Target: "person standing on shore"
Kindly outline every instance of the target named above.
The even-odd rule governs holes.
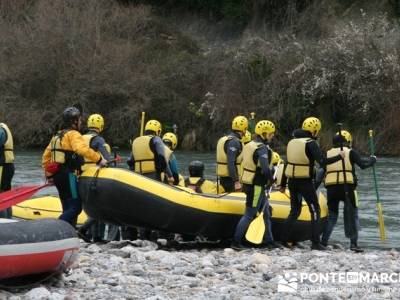
[[[11,183],[14,173],[15,169],[14,164],[13,139],[12,133],[7,125],[3,123],[0,123],[0,192],[7,191],[11,189]],[[12,208],[10,207],[0,212],[0,217],[8,218],[12,218]]]
[[[75,228],[78,216],[82,210],[82,204],[78,194],[77,183],[77,174],[80,170],[85,158],[96,163],[101,166],[105,166],[108,162],[101,155],[88,146],[80,132],[82,124],[82,119],[80,110],[75,107],[67,107],[63,113],[63,125],[61,130],[54,135],[45,150],[42,157],[42,165],[45,171],[45,174],[48,179],[53,181],[58,191],[62,205],[63,211],[59,218],[69,223]]]
[[[314,117],[310,117],[305,119],[302,125],[302,129],[298,129],[293,132],[293,137],[289,142],[287,146],[287,162],[285,170],[285,175],[281,187],[281,192],[285,192],[286,182],[286,178],[288,178],[288,185],[290,196],[291,209],[286,223],[287,227],[285,242],[290,242],[292,232],[294,223],[300,215],[302,206],[303,197],[309,207],[311,218],[311,233],[312,249],[319,250],[326,250],[325,246],[321,245],[319,232],[320,208],[316,191],[313,181],[314,175],[314,163],[317,162],[321,167],[341,160],[345,156],[342,150],[335,156],[328,158],[323,154],[316,140],[320,131],[322,126],[320,120]]]
[[[265,231],[263,241],[263,246],[270,248],[279,248],[280,246],[274,242],[271,225],[271,216],[268,202],[264,205],[265,201],[269,201],[266,195],[266,186],[272,185],[274,179],[270,167],[270,162],[272,158],[272,151],[267,144],[273,139],[275,131],[275,126],[271,121],[263,120],[257,123],[255,127],[256,138],[244,146],[243,151],[243,172],[240,179],[243,185],[243,190],[246,195],[246,208],[245,213],[240,220],[236,228],[231,247],[236,250],[240,250],[244,248],[242,241],[251,221],[256,217],[258,211],[265,207],[264,212]]]
[[[173,175],[171,171],[166,157],[165,148],[166,148],[160,136],[162,131],[161,123],[156,120],[149,120],[145,126],[145,131],[143,136],[140,136],[134,139],[132,143],[132,150],[131,157],[127,162],[131,169],[142,175],[156,180],[161,181],[161,173],[163,172],[166,174],[168,183],[172,184],[174,181]]]
[[[102,115],[98,114],[93,114],[88,117],[87,124],[88,132],[85,134],[83,136],[87,145],[92,149],[100,154],[105,160],[110,161],[112,160],[111,153],[111,149],[109,145],[105,142],[104,138],[100,135],[104,128],[105,123]],[[104,238],[105,224],[102,222],[89,217],[87,221],[80,227],[79,232],[82,236],[87,238],[86,232],[89,231],[90,232],[89,236],[92,238],[93,242],[104,242]],[[96,165],[96,161],[91,161],[86,158],[84,164],[82,167],[82,172],[89,168]]]
[[[343,145],[343,150],[345,154],[344,161],[344,170],[342,162],[338,162],[328,165],[324,168],[325,172],[325,178],[324,182],[327,190],[327,197],[329,213],[328,214],[328,223],[322,235],[321,244],[327,246],[328,242],[338,218],[339,203],[348,197],[353,208],[354,213],[351,217],[356,225],[354,234],[350,239],[350,250],[357,252],[364,252],[358,245],[358,231],[359,227],[358,208],[358,201],[356,189],[358,181],[355,171],[355,165],[359,166],[362,170],[373,166],[376,162],[376,157],[372,156],[368,158],[362,158],[356,150],[352,149],[352,137],[349,131],[343,130],[335,135],[333,139],[333,148],[326,153],[328,158],[335,156],[340,152],[341,145]],[[347,217],[343,219],[345,228],[349,226]],[[346,182],[343,173],[346,172]],[[345,190],[347,188],[347,196]]]
[[[241,190],[241,185],[239,181],[240,170],[240,166],[242,159],[241,153],[242,151],[242,145],[241,140],[246,133],[248,126],[248,121],[246,117],[242,116],[238,116],[233,119],[231,129],[232,129],[231,133],[222,137],[218,140],[216,153],[217,165],[217,177],[219,177],[220,182],[226,192],[233,192]]]

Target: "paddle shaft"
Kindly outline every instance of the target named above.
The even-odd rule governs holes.
[[[142,112],[141,117],[141,123],[140,132],[140,136],[143,136],[144,134],[144,128],[145,116],[145,112]]]
[[[375,165],[373,165],[372,168],[376,198],[376,204],[378,212],[378,219],[380,235],[381,241],[384,241],[386,239],[384,223],[384,219],[382,209],[379,192],[378,187],[376,172]],[[371,156],[375,154],[375,150],[373,138],[373,130],[369,130],[369,143]]]
[[[267,197],[265,202],[264,203],[262,208],[261,213],[263,213],[266,207],[268,201],[267,200],[269,197],[272,190],[273,185],[271,183],[271,185],[267,193],[266,197]],[[274,176],[273,174],[273,179],[275,179],[278,171],[279,166],[281,162],[279,161],[276,167],[275,166]]]

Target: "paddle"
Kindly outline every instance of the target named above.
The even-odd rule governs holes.
[[[142,112],[141,119],[141,125],[140,132],[140,136],[143,136],[144,134],[144,128],[145,116],[145,112]]]
[[[344,211],[345,231],[345,235],[346,237],[351,239],[352,238],[356,235],[357,231],[357,227],[355,217],[355,211],[350,199],[349,194],[349,189],[347,183],[347,176],[345,166],[345,161],[342,157],[341,161],[342,163],[343,174],[343,178],[344,182],[343,185],[345,197],[344,206]],[[339,135],[343,138],[342,133],[342,124],[338,122],[339,131]],[[341,141],[340,144],[340,150],[343,151],[343,141]]]
[[[378,188],[375,166],[375,165],[372,166],[376,197],[376,205],[378,213],[378,222],[380,234],[380,237],[381,241],[385,241],[386,237],[385,232],[384,220],[381,203]],[[374,155],[375,150],[373,138],[373,130],[369,130],[369,144],[371,155]]]
[[[0,193],[0,211],[17,204],[24,201],[29,198],[35,193],[39,190],[48,186],[53,185],[49,183],[45,183],[45,184],[33,186],[23,186],[12,189],[11,190]]]
[[[248,241],[254,244],[261,244],[264,236],[265,231],[264,212],[265,209],[272,190],[272,184],[266,195],[266,198],[261,211],[257,217],[251,222],[247,230],[245,237]],[[280,163],[280,161],[276,167],[273,178],[275,178],[277,173],[277,171]]]

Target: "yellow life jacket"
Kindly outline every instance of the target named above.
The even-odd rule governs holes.
[[[87,145],[90,147],[91,142],[94,137],[98,136],[98,134],[97,133],[89,132],[82,136],[84,139]],[[84,158],[84,166],[83,164],[81,168],[83,172],[84,171],[88,169],[90,167],[92,167],[96,165],[96,162],[93,161],[86,158]],[[111,147],[107,144],[105,144],[106,151],[111,154]],[[98,153],[104,158],[103,156],[102,156],[100,151],[95,151]]]
[[[276,166],[278,169],[276,173],[276,179],[275,183],[277,187],[281,186],[284,173],[285,169],[285,164],[283,163],[281,163],[277,166]]]
[[[350,160],[350,151],[352,150],[346,147],[343,147],[343,151],[345,152],[345,156],[344,161],[346,176],[346,183],[343,174],[344,173],[342,159],[334,163],[327,165],[326,168],[325,186],[348,183],[347,184],[354,184],[353,167]],[[340,154],[340,148],[331,148],[327,153],[328,158],[336,156]]]
[[[256,166],[256,164],[253,159],[254,154],[256,150],[266,145],[262,144],[264,143],[254,141],[250,141],[252,142],[247,143],[244,148],[242,152],[243,154],[242,169],[242,173],[240,179],[241,182],[247,184],[253,184],[253,182],[255,175],[257,167],[259,167],[259,162]]]
[[[287,149],[287,164],[285,174],[287,178],[311,178],[312,174],[311,169],[311,163],[309,159],[306,154],[306,146],[308,142],[313,140],[310,138],[295,138],[288,142]]]
[[[61,164],[65,164],[66,162],[66,154],[67,152],[74,153],[71,151],[65,150],[62,148],[62,144],[61,144],[63,136],[69,131],[67,130],[62,130],[57,133],[57,134],[53,136],[50,142],[51,152],[51,160],[49,161]]]
[[[169,164],[170,159],[172,154],[173,154],[173,150],[171,150],[168,146],[164,145],[164,152],[166,163],[167,164]],[[165,175],[164,171],[163,173],[162,171],[160,175],[161,179],[161,181],[167,183],[169,183],[166,180]],[[179,176],[181,176],[180,174]]]
[[[226,142],[229,140],[233,139],[235,137],[231,136],[227,135],[228,136],[221,137],[218,142],[217,145],[217,175],[221,177],[229,177],[229,173],[227,161],[227,155],[224,148]],[[243,156],[239,153],[236,159],[235,165],[237,170],[238,176],[240,176],[241,172],[241,167],[240,167]]]
[[[0,127],[4,129],[6,133],[7,137],[7,139],[4,145],[4,150],[3,148],[4,154],[5,163],[12,163],[14,162],[13,143],[13,138],[10,130],[6,124],[2,123],[0,123]]]
[[[189,177],[185,179],[185,186],[190,188],[194,190],[195,192],[200,193],[217,194],[217,188],[216,183],[213,182],[199,177]]]
[[[133,141],[132,146],[132,152],[135,163],[135,172],[142,174],[156,172],[155,160],[155,156],[153,152],[150,147],[150,142],[154,135],[147,135],[138,137]]]

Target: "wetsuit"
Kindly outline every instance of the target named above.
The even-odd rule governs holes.
[[[307,139],[305,146],[305,154],[309,162],[307,166],[309,173],[306,178],[288,178],[288,186],[290,193],[290,199],[291,209],[286,224],[287,231],[284,240],[290,242],[294,224],[301,212],[303,197],[309,208],[311,219],[311,226],[312,230],[311,237],[311,241],[316,245],[320,244],[319,230],[320,208],[316,191],[313,181],[314,175],[314,162],[316,162],[322,167],[326,165],[340,160],[342,156],[338,155],[327,159],[321,150],[318,144],[310,132],[298,129],[293,132],[293,139]],[[282,181],[282,187],[286,187],[286,174]],[[288,156],[288,163],[290,162],[290,158]],[[303,151],[300,148],[299,151]]]
[[[357,178],[355,171],[355,165],[362,169],[368,168],[372,166],[376,163],[376,157],[362,158],[355,149],[350,149],[349,155],[349,159],[352,166],[353,183],[347,184],[348,195],[350,202],[354,209],[354,216],[356,227],[356,231],[350,240],[352,245],[357,245],[359,227],[358,208],[356,196]],[[322,235],[321,242],[323,245],[327,245],[330,237],[336,224],[338,218],[339,202],[341,201],[345,201],[345,188],[344,184],[326,185],[327,193],[328,207],[329,211],[328,218],[328,222]],[[317,182],[318,186],[326,172],[318,173]],[[345,229],[349,225],[346,217],[344,220]],[[322,171],[326,171],[325,167]]]
[[[8,136],[6,130],[0,126],[0,184],[0,192],[11,190],[11,182],[15,171],[13,162],[7,162],[5,150],[5,144],[8,139]],[[0,218],[12,218],[12,208],[10,207],[0,212]]]
[[[261,138],[257,137],[256,139],[245,146],[243,150],[244,161],[243,159],[244,170],[241,179],[243,186],[243,190],[246,195],[246,206],[245,213],[240,220],[236,228],[233,241],[236,245],[241,244],[243,238],[251,222],[256,217],[257,212],[261,210],[266,200],[267,202],[264,211],[265,232],[263,240],[264,243],[270,243],[274,241],[271,228],[271,218],[268,200],[265,193],[266,185],[273,180],[271,171],[269,167],[269,160],[271,157],[271,152],[267,146]],[[248,179],[244,179],[246,175],[246,164],[247,151],[253,162],[248,162],[254,165],[253,170],[249,171],[249,175]]]

